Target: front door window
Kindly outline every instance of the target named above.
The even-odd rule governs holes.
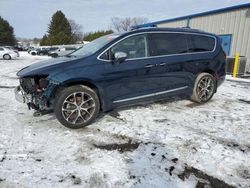
[[[113,60],[115,52],[125,52],[127,55],[127,59],[143,58],[148,56],[147,49],[146,35],[137,35],[128,38],[120,42],[111,48],[111,57]]]

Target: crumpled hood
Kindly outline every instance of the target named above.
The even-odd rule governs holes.
[[[73,60],[71,57],[58,57],[60,58],[55,58],[43,61],[36,63],[33,64],[22,69],[18,72],[17,71],[17,76],[22,77],[37,75],[42,74],[46,75],[50,73],[50,71],[55,70],[59,65],[61,70],[62,66],[62,64],[66,64],[64,65],[67,66],[67,64],[71,64]],[[74,60],[78,60],[76,59],[74,58]]]

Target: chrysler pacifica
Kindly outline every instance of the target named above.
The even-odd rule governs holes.
[[[20,86],[16,87],[15,92],[18,100],[28,104],[28,107],[33,109],[42,114],[47,111],[54,111],[56,117],[60,123],[69,128],[80,128],[90,124],[97,116],[100,111],[106,112],[118,107],[160,100],[164,99],[168,97],[181,96],[188,98],[197,103],[204,103],[208,101],[212,98],[218,87],[225,79],[225,55],[220,44],[219,39],[216,35],[197,30],[180,28],[146,28],[123,33],[116,33],[104,36],[97,39],[70,54],[66,56],[33,64],[20,70],[17,74],[20,80]]]

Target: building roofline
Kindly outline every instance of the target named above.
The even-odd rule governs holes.
[[[171,22],[180,20],[193,18],[196,17],[208,15],[216,13],[220,13],[237,9],[250,7],[250,3],[246,3],[244,4],[243,4],[227,7],[219,9],[217,9],[200,13],[192,14],[184,16],[173,18],[157,21],[144,24],[133,26],[132,28],[136,29],[137,28],[146,27],[150,27],[154,26],[158,24]]]

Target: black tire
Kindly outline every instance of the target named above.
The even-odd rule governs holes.
[[[4,54],[3,57],[4,60],[11,60],[11,56],[8,54]]]
[[[80,85],[75,85],[58,91],[55,98],[54,111],[57,119],[60,123],[66,127],[73,129],[83,128],[84,127],[88,125],[94,121],[98,114],[100,109],[100,104],[98,96],[95,91],[90,88],[86,86]]]
[[[37,54],[34,52],[32,52],[31,55],[33,55],[33,56]]]
[[[57,53],[53,53],[51,56],[54,58],[57,58],[58,56],[58,54]]]
[[[197,77],[195,81],[195,82],[192,95],[191,98],[192,101],[199,103],[204,103],[209,101],[213,96],[216,90],[216,82],[214,76],[208,73],[200,73]]]

